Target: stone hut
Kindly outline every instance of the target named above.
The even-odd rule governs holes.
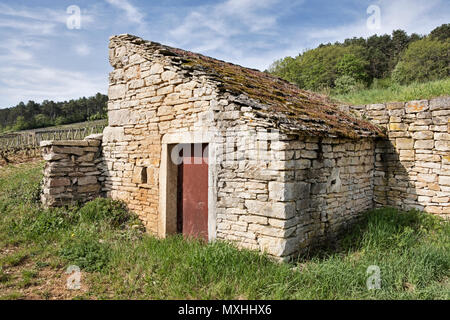
[[[264,251],[280,260],[287,260],[311,247],[332,240],[360,217],[363,212],[387,201],[389,194],[386,181],[404,174],[383,165],[385,148],[378,148],[380,141],[389,144],[388,136],[377,126],[333,105],[325,97],[302,90],[292,84],[271,75],[182,50],[147,41],[131,35],[121,35],[110,38],[109,57],[113,70],[109,79],[108,127],[104,130],[101,150],[97,150],[96,136],[77,142],[44,142],[44,152],[47,160],[44,204],[60,205],[79,197],[73,194],[81,189],[86,200],[101,195],[124,201],[132,211],[139,215],[150,233],[163,237],[177,233],[211,240],[220,239],[234,242],[240,247]],[[69,174],[63,169],[69,162],[72,166]],[[94,161],[86,161],[94,155]]]
[[[189,235],[201,236],[210,240],[221,239],[234,241],[243,247],[263,250],[274,256],[287,258],[312,244],[325,240],[350,223],[362,212],[373,207],[374,138],[383,134],[377,127],[368,122],[356,119],[334,107],[324,98],[302,90],[283,80],[255,70],[245,68],[190,52],[165,46],[130,35],[121,35],[110,38],[110,62],[114,70],[110,75],[108,115],[110,124],[103,133],[103,153],[106,166],[104,190],[110,198],[124,200],[131,210],[139,214],[150,232],[162,237],[179,232]]]

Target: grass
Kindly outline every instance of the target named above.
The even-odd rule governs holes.
[[[333,100],[343,103],[354,105],[369,104],[389,102],[402,102],[414,100],[427,99],[450,94],[450,78],[424,83],[416,83],[404,86],[393,84],[386,88],[370,89],[360,90],[347,94],[333,95]]]
[[[61,298],[70,299],[367,299],[449,299],[450,253],[450,226],[437,218],[417,211],[401,212],[389,208],[368,212],[362,223],[342,239],[340,251],[325,250],[308,258],[302,258],[290,264],[280,264],[257,252],[239,250],[224,242],[217,242],[206,245],[198,241],[187,241],[177,236],[162,240],[145,234],[138,219],[127,211],[121,203],[104,199],[99,199],[85,205],[64,209],[43,210],[37,203],[37,192],[41,176],[41,162],[0,168],[0,299],[12,299],[36,297],[43,299]],[[66,269],[70,265],[78,265],[82,271],[82,291],[68,293],[65,287]],[[377,265],[381,271],[381,290],[366,290],[367,267]]]

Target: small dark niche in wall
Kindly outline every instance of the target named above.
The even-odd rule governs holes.
[[[322,162],[324,158],[323,155],[323,154],[322,137],[319,137],[318,145],[317,156],[317,160],[321,162]]]
[[[147,169],[145,166],[143,169],[142,167],[141,176],[141,183],[143,184],[147,184],[148,179],[147,176]]]

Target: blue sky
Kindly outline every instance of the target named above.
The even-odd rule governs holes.
[[[389,33],[396,29],[402,29],[410,33],[426,34],[439,25],[450,22],[450,1],[446,0],[284,0],[229,0],[209,1],[165,0],[153,1],[135,0],[59,1],[39,0],[1,0],[0,6],[0,108],[13,106],[21,101],[63,100],[107,92],[108,74],[111,70],[108,60],[108,40],[111,35],[125,33],[135,34],[146,39],[197,52],[242,65],[263,70],[275,60],[289,55],[294,56],[308,48],[313,48],[321,43],[339,41],[349,37]],[[71,29],[67,28],[67,8],[73,4],[81,9],[81,29]],[[380,7],[380,29],[367,28],[368,8],[371,4]]]

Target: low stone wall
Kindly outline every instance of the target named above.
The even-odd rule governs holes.
[[[41,141],[43,157],[46,162],[44,171],[43,192],[41,198],[43,204],[47,207],[53,207],[71,204],[77,202],[86,202],[100,196],[101,192],[101,161],[102,153],[101,149],[102,139],[102,134],[87,136],[84,140],[58,141]]]
[[[384,141],[378,141],[375,151],[376,155],[375,172],[374,199],[377,207],[391,206],[406,210],[414,208],[446,217],[450,214],[450,97],[442,97],[437,99],[394,103],[363,105],[365,106],[345,106],[341,109],[351,112],[385,128],[389,139]]]

